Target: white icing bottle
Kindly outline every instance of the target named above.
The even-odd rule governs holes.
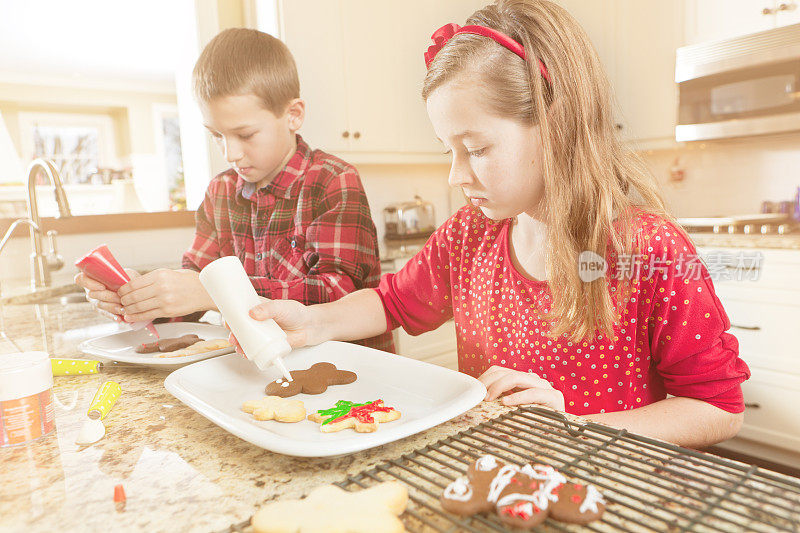
[[[266,370],[270,364],[276,364],[288,381],[291,377],[280,359],[291,351],[285,332],[271,319],[261,321],[253,319],[249,314],[249,310],[263,302],[254,289],[239,259],[235,256],[226,256],[212,262],[203,269],[198,277],[219,310],[228,326],[234,334],[246,357],[262,371]]]

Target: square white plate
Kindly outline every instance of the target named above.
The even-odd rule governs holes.
[[[334,406],[337,400],[364,402],[382,399],[386,406],[395,408],[401,412],[401,419],[380,425],[374,433],[357,433],[351,429],[330,433],[321,433],[319,424],[306,420],[295,423],[282,423],[274,421],[257,421],[249,414],[241,411],[242,402],[263,398],[265,385],[281,376],[274,366],[262,374],[254,365],[238,353],[196,363],[173,372],[165,380],[166,389],[184,403],[220,427],[255,445],[281,454],[309,457],[335,456],[371,448],[409,436],[449,420],[465,412],[483,400],[487,390],[480,381],[465,374],[405,357],[349,343],[330,341],[316,346],[297,349],[283,359],[288,370],[306,369],[317,362],[327,361],[335,364],[338,369],[356,372],[357,380],[351,384],[331,386],[320,395],[299,394],[291,398],[303,400],[308,413]]]
[[[156,339],[144,329],[120,332],[110,335],[90,339],[81,343],[77,348],[82,352],[102,360],[136,364],[166,370],[173,370],[185,365],[213,357],[233,352],[234,348],[230,347],[198,354],[180,357],[156,357],[157,353],[141,354],[135,352],[135,348],[142,343],[152,342]],[[156,324],[155,327],[162,339],[178,337],[188,334],[195,334],[204,340],[217,339],[228,339],[229,331],[224,327],[203,323],[181,322]]]

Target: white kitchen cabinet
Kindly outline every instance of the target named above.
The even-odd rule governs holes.
[[[363,160],[381,162],[425,161],[445,162],[446,158],[429,122],[420,92],[425,73],[423,54],[431,43],[430,36],[436,28],[447,22],[463,23],[467,16],[484,4],[475,0],[412,0],[400,3],[363,0],[284,0],[281,4],[283,38],[295,57],[301,82],[301,94],[308,104],[308,117],[300,132],[311,144],[357,161]]]
[[[616,57],[615,70],[612,81],[618,103],[623,137],[638,148],[648,148],[674,144],[674,135],[677,115],[677,89],[674,80],[676,48],[681,47],[683,40],[683,15],[680,2],[644,2],[640,0],[615,0],[616,14],[615,43]]]
[[[402,329],[395,330],[395,338],[397,353],[412,358],[446,367],[454,370],[458,370],[458,363],[455,328],[453,320],[449,320],[435,330],[416,336],[409,335]]]
[[[686,0],[686,44],[694,44],[702,42],[720,40],[757,32],[800,22],[800,7],[797,0]]]
[[[623,138],[639,149],[654,148],[673,145],[677,110],[677,93],[674,81],[675,49],[683,44],[683,9],[680,2],[644,2],[637,0],[614,0],[602,2],[587,2],[583,0],[558,0],[560,4],[570,12],[586,31],[596,49],[606,71],[615,96],[615,118]]]
[[[783,1],[776,1],[775,23],[775,27],[780,27],[788,25],[800,23],[800,3],[796,0],[785,0]]]
[[[744,422],[738,437],[796,451],[800,450],[800,418],[797,411],[797,405],[800,398],[800,376],[793,376],[758,368],[752,368],[752,377],[741,385],[746,406]]]
[[[294,56],[297,66],[300,83],[300,93],[307,103],[306,118],[300,132],[312,147],[334,152],[349,150],[350,146],[345,79],[346,75],[342,64],[344,55],[341,22],[341,0],[316,1],[292,0],[280,3],[284,29],[282,38]]]
[[[752,377],[741,385],[746,407],[743,428],[735,439],[718,446],[784,463],[791,462],[800,463],[800,418],[792,407],[800,401],[800,350],[791,335],[800,323],[800,251],[782,250],[727,248],[703,248],[698,250],[708,264],[715,253],[730,256],[758,253],[762,255],[756,278],[734,279],[714,282],[716,292],[730,320],[731,326],[729,332],[738,338],[740,356],[750,367]]]

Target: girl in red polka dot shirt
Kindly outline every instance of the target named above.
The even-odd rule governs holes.
[[[654,182],[635,155],[621,142],[614,124],[609,85],[586,34],[565,10],[546,0],[501,0],[471,15],[463,29],[453,23],[438,29],[425,56],[428,69],[422,92],[435,132],[453,158],[448,183],[462,190],[469,203],[450,218],[400,272],[383,276],[379,288],[357,291],[335,302],[306,307],[295,301],[268,301],[250,311],[254,319],[276,318],[294,346],[371,337],[400,326],[413,335],[430,331],[454,317],[460,370],[481,380],[487,387],[487,401],[500,397],[505,405],[539,404],[687,446],[705,446],[734,436],[740,427],[744,408],[740,384],[749,377],[727,317],[691,241],[667,213]]]

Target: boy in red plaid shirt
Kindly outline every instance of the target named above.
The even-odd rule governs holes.
[[[357,170],[346,162],[319,150],[312,150],[296,132],[304,121],[305,103],[299,96],[299,83],[294,61],[287,47],[279,40],[255,30],[238,28],[222,31],[205,47],[193,71],[194,86],[206,127],[219,144],[232,168],[216,176],[210,183],[203,202],[196,212],[196,230],[193,244],[184,255],[181,270],[160,269],[143,275],[130,271],[132,280],[116,292],[107,290],[102,284],[81,274],[75,277],[99,309],[123,316],[129,322],[200,314],[215,307],[199,280],[198,272],[218,257],[234,255],[240,258],[258,294],[270,299],[291,299],[307,304],[330,302],[361,288],[377,286],[380,274],[376,231]],[[394,351],[390,333],[362,341],[367,346]]]

